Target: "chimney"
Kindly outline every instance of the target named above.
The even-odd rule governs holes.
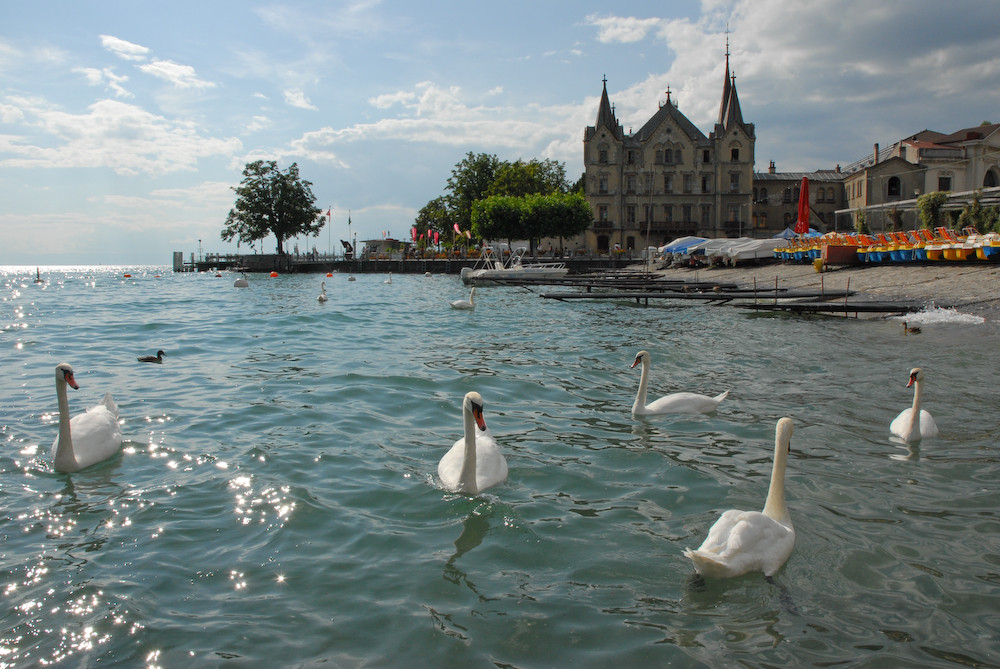
[[[771,159],[768,171],[769,174],[774,174],[776,173],[776,169],[775,162]]]
[[[879,162],[879,144],[875,142],[874,146],[874,150],[873,165],[877,165]]]

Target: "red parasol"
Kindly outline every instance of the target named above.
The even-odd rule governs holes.
[[[810,216],[809,205],[809,183],[807,177],[803,177],[801,182],[798,206],[798,216],[794,231],[797,234],[806,234],[809,230],[809,220]]]

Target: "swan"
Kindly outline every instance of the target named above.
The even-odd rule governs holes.
[[[469,392],[464,396],[463,407],[464,437],[456,441],[440,461],[438,467],[438,474],[445,487],[454,492],[460,492],[471,495],[477,494],[483,490],[506,480],[508,473],[508,466],[499,446],[487,427],[483,417],[483,400],[479,392]]]
[[[784,482],[787,458],[793,427],[792,420],[786,417],[778,421],[775,432],[775,449],[770,484],[763,511],[726,510],[710,529],[707,538],[697,550],[685,549],[684,555],[693,561],[696,571],[702,576],[723,578],[738,576],[753,571],[761,571],[769,578],[784,564],[794,548],[795,533],[785,501]]]
[[[907,443],[918,441],[925,437],[933,437],[939,434],[938,428],[932,416],[928,411],[921,409],[922,385],[924,378],[924,371],[920,368],[912,368],[909,374],[909,380],[906,387],[914,386],[913,402],[911,407],[903,410],[890,424],[890,431]]]
[[[728,390],[714,397],[688,392],[680,392],[667,395],[658,399],[647,405],[646,401],[650,362],[650,355],[647,351],[643,350],[637,353],[631,369],[642,363],[641,376],[638,391],[632,409],[633,416],[673,413],[707,413],[715,410],[720,402],[728,396]]]
[[[70,419],[66,386],[78,389],[72,367],[67,363],[61,363],[55,367],[55,379],[59,410],[59,433],[53,444],[51,454],[55,469],[60,472],[74,472],[107,459],[116,454],[121,447],[122,437],[118,419],[118,408],[110,393],[106,393],[102,401],[82,414],[77,415]]]
[[[450,306],[454,309],[475,309],[474,297],[475,291],[475,286],[472,286],[468,300],[458,300],[450,302]]]
[[[140,362],[157,363],[162,363],[162,358],[166,355],[164,351],[158,350],[156,356],[140,356],[136,359]]]
[[[321,292],[316,299],[320,302],[324,302],[328,300],[327,294],[326,293],[326,289],[325,282],[321,282]]]
[[[392,284],[392,279],[391,272],[389,272],[388,277],[383,283],[386,284]]]

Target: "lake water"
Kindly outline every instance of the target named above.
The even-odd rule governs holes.
[[[447,303],[469,293],[454,276],[386,275],[250,277],[250,288],[233,288],[234,275],[178,274],[152,267],[50,268],[35,285],[35,267],[0,269],[0,452],[3,594],[0,666],[216,666],[539,667],[764,666],[937,667],[1000,666],[1000,447],[996,435],[998,322],[940,310],[908,319],[924,332],[903,338],[899,321],[773,316],[690,303],[553,302],[521,287],[481,287],[474,312],[453,311]],[[699,581],[682,550],[699,545],[721,510],[762,508],[769,480],[776,420],[784,415],[796,424],[785,487],[797,537],[792,557],[770,582],[758,573],[724,581]],[[114,392],[126,442],[122,455],[70,476],[54,472],[48,456],[58,425],[53,366],[71,362],[81,389],[69,393],[73,415]],[[487,421],[510,463],[509,481],[474,498],[444,492],[436,480],[437,462],[462,432],[461,397],[471,389],[484,395]],[[629,415],[640,374],[628,366],[643,347],[652,354],[651,398],[679,390],[731,394],[714,415],[636,420]],[[889,421],[911,402],[907,371],[918,364],[927,371],[924,405],[936,418],[942,436],[908,447],[890,440]],[[168,353],[162,366],[135,361],[159,348]],[[322,279],[331,300],[316,302]]]

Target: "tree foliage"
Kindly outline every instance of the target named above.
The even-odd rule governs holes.
[[[941,225],[941,214],[942,208],[947,200],[947,193],[942,191],[936,191],[920,196],[917,200],[917,206],[919,213],[919,217],[924,228],[930,229]]]
[[[556,193],[547,195],[537,194],[520,197],[494,195],[478,202],[473,207],[472,233],[484,239],[505,239],[509,242],[515,239],[530,239],[533,249],[537,240],[546,237],[572,237],[586,230],[592,220],[592,210],[585,197],[577,193]]]
[[[500,161],[496,156],[482,153],[474,154],[470,151],[463,160],[456,165],[447,181],[446,188],[449,192],[447,199],[453,222],[458,223],[461,229],[469,229],[471,225],[473,203],[486,197],[495,177]]]
[[[545,236],[575,236],[590,226],[591,210],[581,192],[568,200],[572,188],[566,178],[564,164],[550,159],[506,162],[490,154],[469,152],[454,168],[446,186],[447,194],[430,201],[420,211],[415,221],[418,231],[436,230],[443,234],[451,232],[455,224],[482,239],[538,239]],[[587,220],[581,218],[585,213]]]
[[[233,188],[237,195],[235,205],[229,212],[221,236],[226,242],[238,237],[241,242],[252,243],[273,234],[277,241],[277,254],[285,253],[283,245],[285,240],[300,234],[315,235],[323,228],[322,210],[315,206],[316,199],[311,189],[312,183],[300,178],[298,164],[292,163],[285,172],[281,171],[275,162],[258,160],[247,164],[243,171],[243,178],[239,186]]]

